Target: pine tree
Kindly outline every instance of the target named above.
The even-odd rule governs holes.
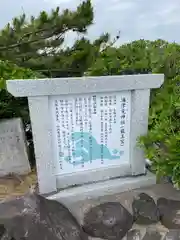
[[[25,14],[22,15],[13,19],[12,23],[8,23],[6,27],[0,32],[0,60],[8,60],[15,63],[19,66],[41,71],[45,74],[50,75],[61,75],[68,75],[68,71],[72,71],[72,75],[82,75],[83,71],[88,67],[86,67],[92,59],[92,50],[99,50],[95,47],[100,46],[101,42],[107,39],[107,35],[102,36],[95,42],[95,46],[88,40],[83,37],[83,38],[76,42],[72,48],[63,49],[62,45],[64,42],[65,35],[68,31],[72,31],[84,34],[87,32],[87,27],[93,23],[93,9],[90,0],[86,0],[79,5],[75,11],[71,11],[67,9],[60,13],[59,6],[49,14],[43,10],[36,18],[32,16],[29,22]]]

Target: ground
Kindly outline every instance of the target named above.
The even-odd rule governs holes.
[[[7,198],[11,196],[19,196],[25,194],[29,189],[29,187],[36,185],[37,181],[37,177],[36,172],[37,171],[33,170],[27,175],[22,176],[14,175],[15,174],[10,175],[0,178],[0,200],[6,199]]]
[[[150,196],[157,202],[157,198],[164,197],[168,199],[180,200],[180,191],[175,190],[172,185],[173,184],[167,183],[162,183],[160,184],[156,184],[150,187],[133,190],[121,193],[114,195],[100,197],[96,199],[88,199],[84,201],[79,201],[75,203],[71,203],[65,204],[70,210],[76,218],[81,225],[83,225],[83,221],[85,213],[91,208],[105,202],[118,202],[122,204],[131,214],[132,212],[132,203],[134,199],[138,194],[142,193],[146,193]],[[0,179],[0,200],[5,199],[11,196],[19,196],[24,194],[28,192],[29,188],[36,185],[37,181],[37,176],[35,171],[32,171],[31,173],[25,176],[20,176],[13,175],[4,177]],[[151,224],[141,225],[134,223],[131,229],[128,233],[122,240],[131,240],[135,239],[142,240],[162,240],[169,239],[166,234],[176,235],[180,236],[180,231],[178,230],[175,231],[171,229],[171,230],[163,226],[160,221],[155,224]],[[133,228],[138,233],[140,233],[142,237],[136,238],[136,236],[130,236],[133,232]],[[97,239],[98,238],[93,238],[89,237],[89,240]],[[179,239],[179,238],[169,238],[174,240]],[[156,235],[149,235],[148,236],[149,232]],[[177,220],[180,220],[179,216]]]
[[[98,199],[89,199],[85,201],[79,201],[79,202],[67,205],[68,209],[69,208],[80,224],[84,224],[83,223],[84,214],[91,208],[105,202],[120,202],[128,211],[132,213],[132,204],[134,197],[135,197],[140,193],[146,193],[150,196],[157,202],[157,198],[164,197],[168,199],[179,200],[180,200],[180,191],[177,190],[173,188],[172,184],[166,183],[160,183],[162,184],[157,184],[150,187],[137,189],[135,190],[122,193],[114,195],[108,196],[99,197]],[[165,240],[170,239],[164,236],[169,233],[168,232],[173,230],[170,230],[162,225],[161,222],[159,222],[155,224],[143,225],[133,224],[132,230],[133,229],[135,229],[141,233],[141,235],[145,235],[146,232],[150,230],[152,232],[156,232],[160,235],[156,238],[153,236],[146,239],[154,240]],[[134,240],[132,239],[145,240],[147,236],[143,238],[136,238],[124,236],[123,240]],[[175,240],[180,238],[170,238],[171,239]],[[92,239],[96,239],[94,238],[89,238],[89,240]],[[180,237],[180,232],[178,234]]]

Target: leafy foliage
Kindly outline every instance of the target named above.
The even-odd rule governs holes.
[[[166,81],[162,88],[157,92],[151,103],[149,119],[149,130],[147,135],[140,137],[140,143],[144,148],[146,157],[152,161],[152,169],[156,172],[158,177],[163,176],[170,176],[175,186],[179,188],[180,186],[180,153],[179,149],[180,143],[180,88],[180,76],[178,76],[173,79]]]
[[[24,79],[41,77],[41,75],[40,74],[36,74],[29,69],[25,69],[18,66],[7,61],[0,61],[0,119],[4,119],[16,117],[20,117],[25,121],[23,122],[28,122],[29,120],[28,106],[27,99],[25,98],[16,98],[11,95],[6,89],[6,80],[20,79]]]
[[[141,136],[139,140],[140,147],[143,147],[147,158],[152,161],[152,166],[158,177],[161,176],[170,176],[175,186],[180,188],[180,153],[179,149],[180,145],[180,79],[179,71],[180,67],[180,45],[175,43],[169,43],[159,39],[160,40],[152,41],[139,40],[131,43],[123,45],[118,48],[108,48],[105,52],[101,53],[89,70],[86,75],[108,75],[117,74],[115,75],[128,74],[155,73],[165,73],[165,82],[161,88],[151,92],[151,99],[149,117],[149,130],[147,136]]]
[[[141,40],[130,42],[132,43],[125,44],[117,48],[113,47],[107,49],[101,53],[91,66],[88,71],[88,75],[106,75],[119,74],[117,75],[126,74],[131,74],[154,73],[164,73],[167,78],[172,78],[179,74],[180,58],[180,45],[173,43],[169,43],[160,39],[155,41],[150,41],[141,39]]]

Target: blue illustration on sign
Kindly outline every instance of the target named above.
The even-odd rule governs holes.
[[[101,156],[103,156],[103,159],[112,160],[119,159],[124,153],[124,151],[119,151],[116,149],[114,149],[111,154],[111,152],[108,148],[108,147],[102,144],[98,144],[96,140],[90,133],[86,132],[74,132],[70,137],[70,143],[74,142],[74,151],[72,151],[72,156],[67,156],[66,154],[60,153],[60,157],[64,157],[64,160],[71,164],[75,165],[79,165],[83,162],[92,162],[90,161],[101,159]],[[68,148],[66,145],[64,153],[66,152],[67,153],[68,152]]]

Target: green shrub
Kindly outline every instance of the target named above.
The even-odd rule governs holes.
[[[7,61],[0,61],[0,119],[4,119],[16,117],[20,117],[23,119],[24,123],[29,122],[29,118],[28,107],[27,98],[16,98],[11,95],[6,89],[6,80],[15,79],[26,79],[31,78],[31,79],[42,76],[38,75],[29,69],[26,69],[19,67],[16,65]]]
[[[167,79],[161,88],[156,91],[153,95],[151,101],[149,119],[149,130],[147,135],[140,137],[139,141],[140,145],[144,148],[146,157],[152,161],[152,168],[156,173],[158,177],[163,176],[170,176],[172,179],[174,185],[179,188],[180,186],[180,76],[178,76],[173,79]]]

